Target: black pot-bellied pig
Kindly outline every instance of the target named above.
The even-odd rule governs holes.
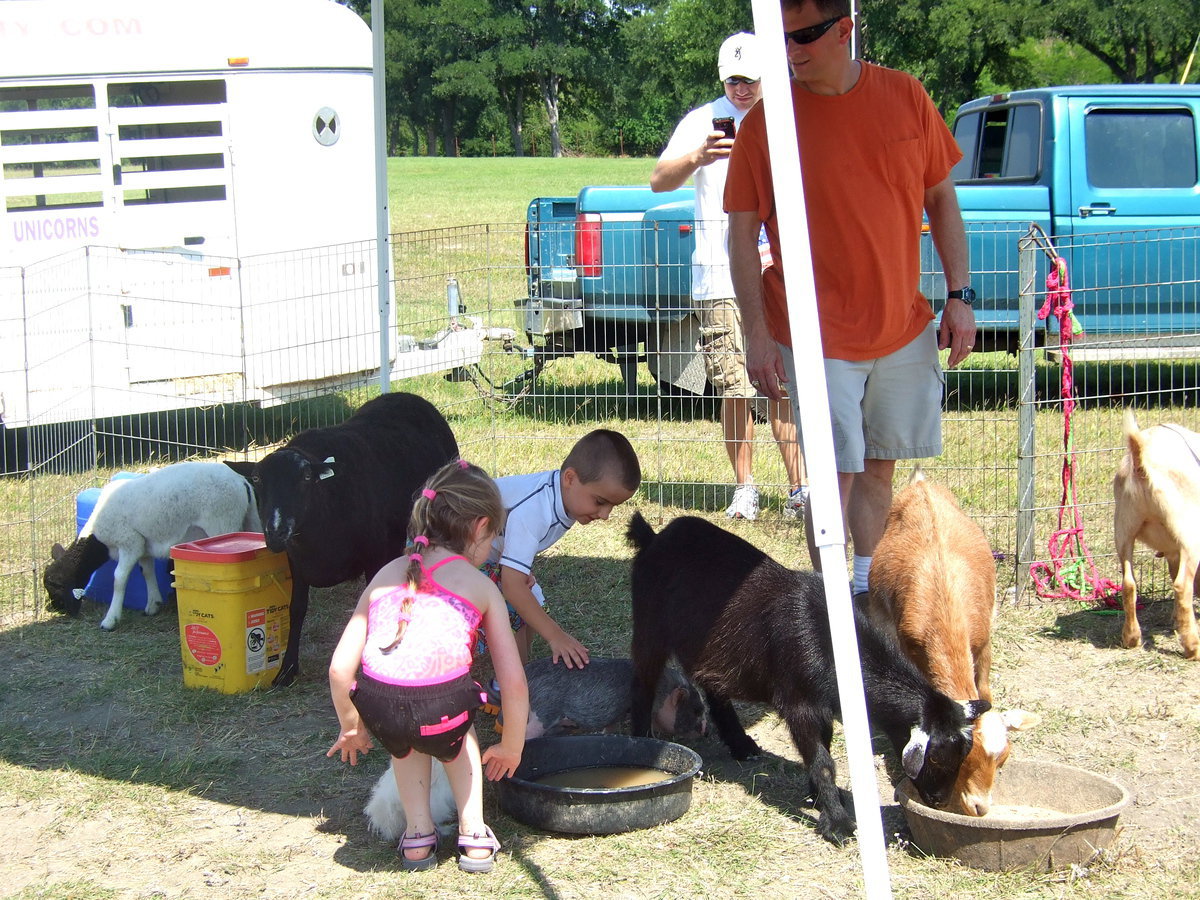
[[[384,564],[403,554],[414,495],[431,473],[458,456],[458,445],[447,422],[432,404],[415,394],[391,393],[372,399],[340,425],[305,430],[251,467],[250,476],[255,489],[267,548],[275,552],[287,552],[293,582],[288,645],[274,685],[290,685],[298,674],[300,632],[307,611],[310,587],[329,587],[363,575],[369,581]]]
[[[816,830],[827,839],[839,843],[851,835],[855,827],[835,784],[835,767],[829,748],[840,707],[823,582],[818,574],[787,569],[744,540],[698,517],[677,517],[657,535],[640,514],[634,514],[627,534],[638,551],[632,564],[633,662],[632,732],[636,735],[648,735],[653,689],[670,654],[704,692],[715,727],[736,760],[759,755],[759,746],[745,733],[732,704],[733,699],[772,704],[784,720],[808,770],[819,817]],[[935,690],[899,649],[856,610],[855,619],[868,712],[872,725],[887,735],[924,802],[936,807],[946,803],[970,746],[973,720],[989,708],[987,701],[959,702]]]
[[[530,713],[526,735],[528,739],[565,733],[569,728],[585,732],[599,732],[616,728],[630,712],[633,665],[630,659],[591,658],[587,666],[570,668],[547,657],[531,661],[525,667],[530,703]],[[706,711],[701,693],[678,670],[668,667],[662,671],[654,696],[652,721],[657,733],[690,739],[706,732]]]

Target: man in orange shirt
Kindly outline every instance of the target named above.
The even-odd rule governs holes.
[[[854,27],[849,0],[781,0],[810,234],[842,509],[854,549],[854,592],[866,591],[870,561],[887,519],[896,460],[940,455],[942,375],[937,350],[950,348],[949,365],[958,365],[971,351],[976,338],[965,234],[950,171],[962,154],[921,84],[909,75],[853,59],[849,46]],[[743,320],[749,376],[767,398],[781,397],[780,382],[791,383],[793,399],[798,391],[791,348],[774,193],[762,103],[746,116],[731,155],[724,204],[729,213],[731,273]],[[928,219],[950,294],[938,328],[929,303],[919,290],[919,245],[923,210]],[[760,275],[757,241],[760,224],[765,224],[776,265]],[[819,567],[810,520],[808,540],[813,563]]]

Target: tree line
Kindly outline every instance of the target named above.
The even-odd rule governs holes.
[[[750,0],[384,0],[389,154],[394,155],[658,155],[679,118],[689,109],[720,94],[715,58],[722,39],[736,31],[753,30]],[[1186,76],[1200,77],[1190,66],[1200,35],[1200,0],[858,0],[860,57],[917,75],[948,119],[962,102],[980,96],[1032,86],[1106,82],[1178,82]],[[342,0],[369,20],[370,0]]]

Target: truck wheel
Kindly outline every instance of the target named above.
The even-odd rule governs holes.
[[[632,396],[637,394],[637,378],[639,358],[637,354],[618,354],[617,359],[617,364],[620,370],[622,380],[626,393]]]

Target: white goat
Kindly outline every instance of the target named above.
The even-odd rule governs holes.
[[[56,543],[51,551],[53,560],[45,569],[43,580],[52,607],[78,616],[85,587],[92,573],[110,558],[116,560],[112,600],[100,628],[114,630],[121,617],[127,580],[135,564],[139,564],[145,578],[147,594],[146,616],[156,614],[162,603],[152,561],[167,558],[171,547],[179,543],[237,531],[261,531],[252,489],[246,479],[224,463],[194,461],[169,465],[138,478],[112,481],[105,486],[78,539],[67,549]]]

